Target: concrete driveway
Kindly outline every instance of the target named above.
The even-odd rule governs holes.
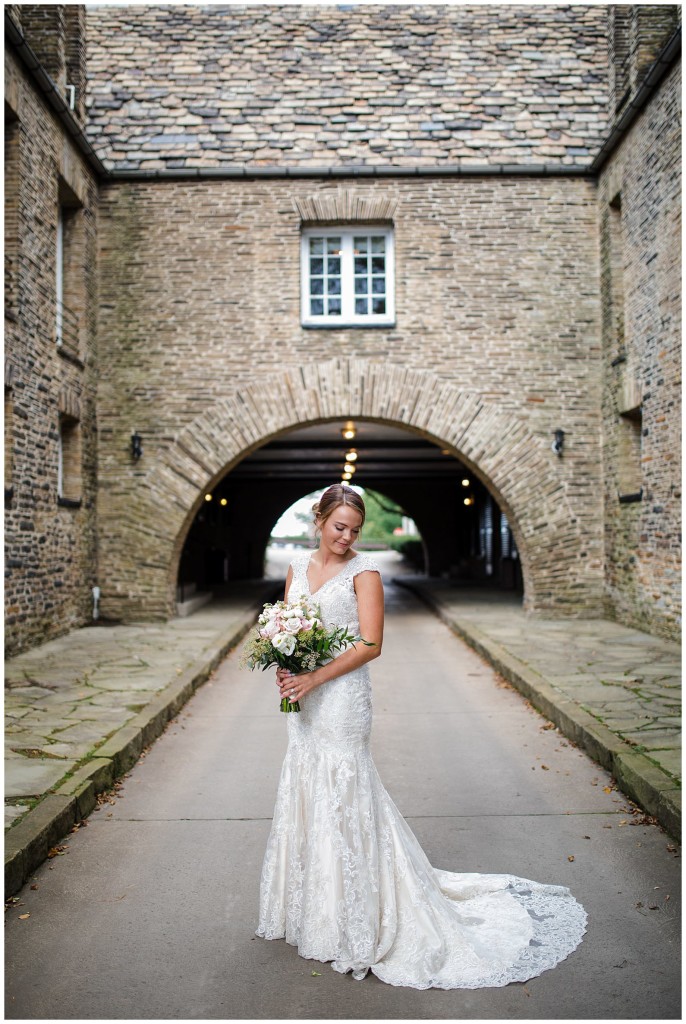
[[[457,871],[506,872],[570,887],[589,912],[588,932],[580,948],[557,968],[523,985],[481,991],[419,991],[389,987],[370,975],[362,983],[298,956],[293,946],[254,938],[259,875],[286,738],[276,688],[270,678],[238,669],[236,654],[229,657],[125,778],[123,787],[62,844],[65,849],[38,870],[6,917],[6,1016],[11,1019],[657,1019],[679,1018],[679,861],[677,848],[657,826],[646,823],[611,785],[610,777],[556,731],[406,590],[387,588],[388,628],[383,657],[372,665],[375,709],[373,752],[382,778],[435,866]]]

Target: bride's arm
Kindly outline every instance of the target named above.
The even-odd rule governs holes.
[[[375,571],[364,571],[355,576],[354,583],[357,599],[361,638],[370,642],[374,646],[367,646],[361,643],[349,648],[329,663],[309,673],[299,674],[295,677],[284,675],[280,682],[281,696],[290,696],[290,691],[293,687],[293,679],[297,678],[297,696],[291,699],[296,700],[329,680],[352,671],[373,660],[381,654],[384,622],[384,604],[383,587],[380,575]]]
[[[293,566],[289,565],[288,573],[286,578],[284,596],[284,601],[287,601],[288,594],[290,586],[292,581],[293,575]]]

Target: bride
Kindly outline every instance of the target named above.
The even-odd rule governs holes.
[[[585,930],[586,914],[567,889],[510,876],[451,872],[433,868],[378,776],[369,748],[372,714],[368,663],[381,654],[383,631],[383,590],[379,569],[371,558],[352,549],[365,520],[365,505],[357,492],[344,484],[330,486],[313,509],[321,543],[317,551],[295,557],[286,580],[286,599],[315,598],[325,626],[344,625],[374,645],[350,647],[324,666],[303,675],[277,670],[280,694],[300,703],[301,713],[287,715],[289,743],[279,783],[274,816],[262,869],[258,935],[267,939],[286,938],[304,958],[332,962],[333,969],[362,980],[370,969],[382,982],[421,989],[494,987],[531,978],[553,967],[578,947]]]

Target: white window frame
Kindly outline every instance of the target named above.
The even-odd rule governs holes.
[[[334,327],[357,326],[393,326],[395,322],[394,292],[395,288],[394,259],[394,229],[387,225],[377,227],[363,224],[334,227],[314,227],[303,229],[301,237],[301,322],[303,326]],[[386,311],[382,314],[356,314],[354,310],[354,262],[353,237],[362,235],[384,236],[386,243],[385,259],[386,297]],[[330,314],[310,315],[310,279],[309,244],[312,237],[321,238],[341,237],[341,289],[342,311],[340,315]]]

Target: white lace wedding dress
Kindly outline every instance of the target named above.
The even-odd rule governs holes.
[[[362,979],[369,969],[384,982],[421,989],[497,987],[531,978],[556,965],[577,947],[585,931],[586,913],[565,887],[540,884],[513,876],[453,872],[432,868],[414,835],[381,783],[369,750],[372,714],[369,672],[367,665],[322,685],[303,699],[300,712],[287,715],[289,743],[281,774],[273,820],[262,870],[258,935],[267,939],[285,938],[303,957],[331,963],[334,970]],[[370,556],[358,554],[312,596],[306,574],[310,556],[308,552],[294,559],[290,599],[308,595],[317,599],[325,625],[346,624],[356,636],[360,630],[353,577],[363,571],[380,571]]]

